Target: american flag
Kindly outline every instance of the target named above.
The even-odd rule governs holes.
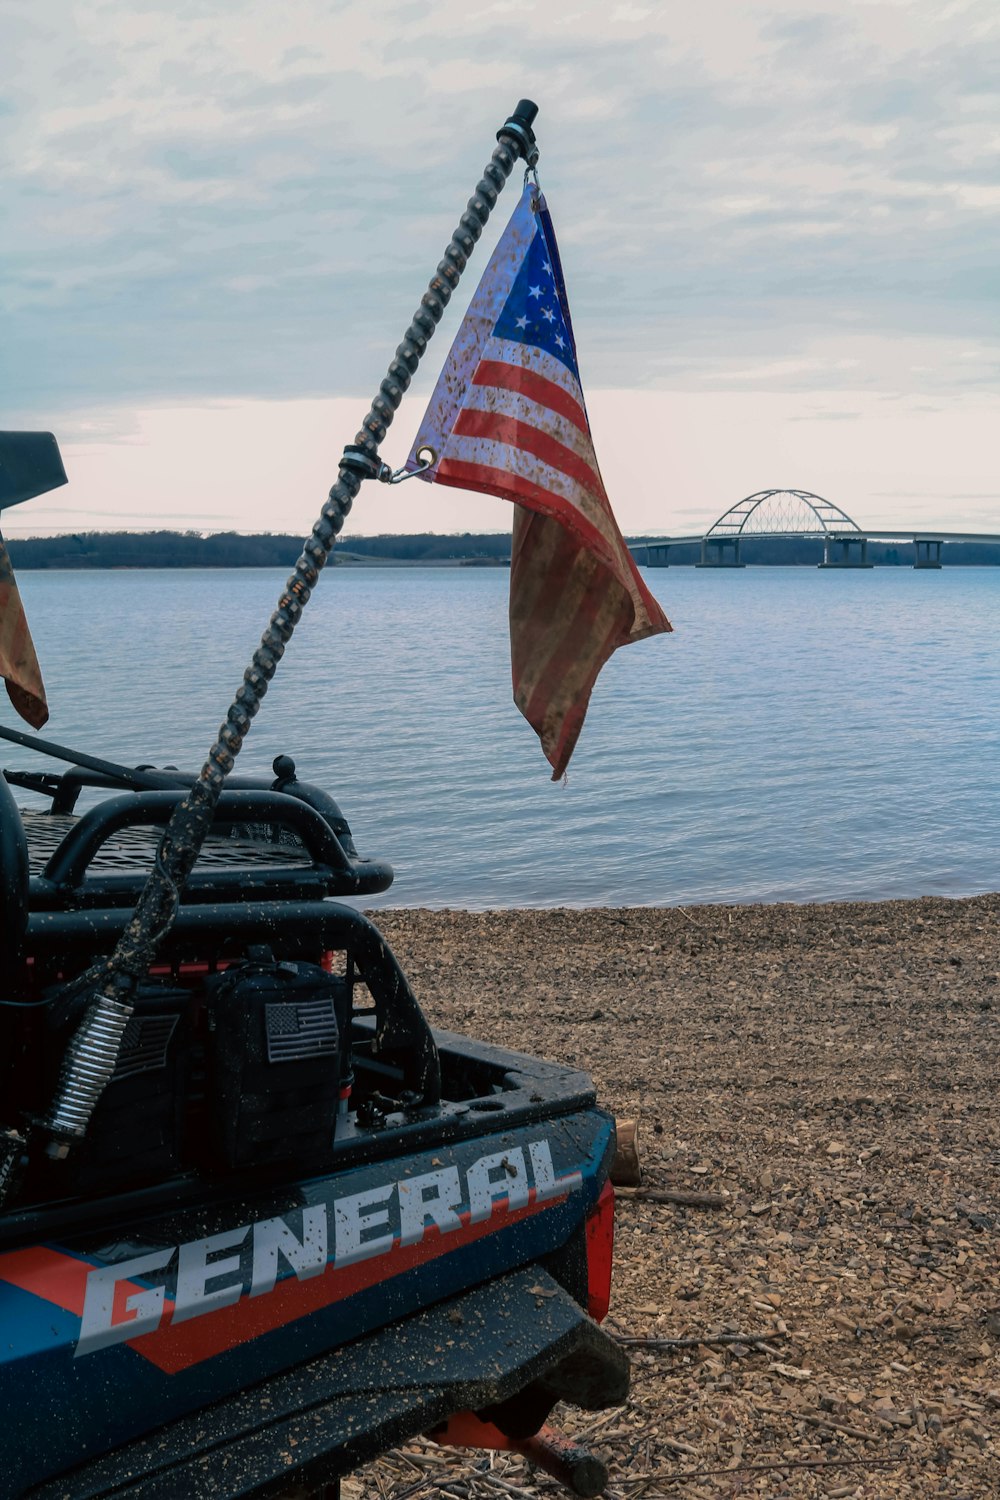
[[[166,1067],[170,1043],[178,1023],[178,1017],[174,1015],[140,1017],[133,1015],[127,1023],[124,1031],[118,1060],[113,1077],[117,1081]]]
[[[444,366],[406,465],[414,473],[431,460],[420,476],[430,481],[498,496],[515,502],[510,591],[511,656],[515,704],[538,734],[556,780],[563,775],[582,726],[591,692],[601,667],[619,646],[673,628],[641,579],[613,515],[599,471],[580,382],[575,343],[552,221],[536,183],[529,182],[488,266]]]
[[[336,1054],[338,1049],[338,1032],[333,998],[308,1001],[267,1003],[265,1007],[266,1015],[265,1023],[268,1061],[272,1063]]]
[[[40,670],[6,547],[0,535],[0,674],[3,678],[10,701],[18,713],[36,729],[45,725],[49,715]]]

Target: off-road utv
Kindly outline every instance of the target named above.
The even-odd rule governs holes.
[[[352,900],[387,889],[390,866],[359,857],[340,808],[282,756],[264,779],[230,776],[235,758],[352,503],[364,480],[393,480],[377,449],[502,187],[519,159],[535,164],[534,105],[523,100],[509,119],[336,480],[199,774],[115,766],[0,726],[0,736],[71,763],[63,774],[7,770],[0,790],[0,1497],[63,1500],[269,1497],[322,1487],[399,1440],[430,1431],[446,1442],[518,1445],[588,1494],[601,1488],[601,1469],[534,1438],[558,1400],[593,1408],[622,1400],[629,1379],[624,1354],[597,1324],[607,1310],[611,1269],[613,1122],[581,1073],[430,1028],[392,952]],[[54,442],[47,434],[0,434],[1,509],[67,481]],[[9,565],[0,545],[0,646],[14,646],[0,667],[10,692],[24,648]],[[34,809],[20,812],[12,788],[36,796]]]
[[[593,1408],[622,1399],[628,1382],[624,1355],[596,1323],[607,1309],[611,1269],[613,1125],[583,1074],[429,1028],[395,957],[368,918],[341,900],[386,889],[390,866],[359,858],[339,807],[279,757],[273,779],[230,783],[170,931],[137,995],[114,1074],[76,1151],[33,1154],[0,1219],[0,1495],[14,1497],[278,1496],[296,1482],[315,1487],[413,1434],[450,1427],[457,1440],[491,1443],[535,1434],[558,1399]],[[10,771],[0,781],[0,952],[0,1117],[19,1132],[45,1112],[92,973],[129,921],[162,824],[192,778],[176,776],[178,790],[131,790],[113,777],[72,770],[58,776]],[[46,794],[50,807],[19,813],[10,784]],[[104,797],[77,817],[78,793],[99,783]]]

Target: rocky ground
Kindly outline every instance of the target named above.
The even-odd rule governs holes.
[[[616,1285],[608,1327],[633,1340],[634,1387],[627,1406],[610,1414],[556,1413],[565,1428],[584,1433],[611,1466],[610,1496],[631,1500],[668,1496],[985,1497],[1000,1493],[1000,1153],[997,1088],[1000,1008],[1000,897],[808,906],[469,913],[412,911],[381,912],[378,919],[434,1023],[587,1068],[617,1117],[638,1116],[645,1185],[725,1194],[722,1208],[698,1210],[620,1196],[617,1214]],[[345,1483],[345,1500],[422,1494],[550,1496],[559,1491],[518,1458],[446,1455],[424,1442],[382,1460]],[[702,1339],[692,1347],[657,1347],[655,1339]],[[738,1342],[711,1342],[719,1334],[744,1335]]]

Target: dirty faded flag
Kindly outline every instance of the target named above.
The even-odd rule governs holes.
[[[642,580],[613,515],[597,463],[579,375],[576,348],[552,221],[538,185],[529,182],[486,270],[444,366],[406,466],[425,480],[502,497],[515,503],[510,590],[511,659],[515,703],[537,733],[556,780],[563,774],[579,735],[595,681],[603,665],[619,646],[673,628]]]
[[[44,725],[49,715],[40,670],[6,547],[0,535],[0,674],[3,678],[10,701],[18,713],[37,730]]]

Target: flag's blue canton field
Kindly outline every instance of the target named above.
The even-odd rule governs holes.
[[[548,249],[540,222],[494,330],[495,337],[538,347],[564,365],[579,380],[573,336],[563,312],[564,293],[560,298],[558,260]]]

